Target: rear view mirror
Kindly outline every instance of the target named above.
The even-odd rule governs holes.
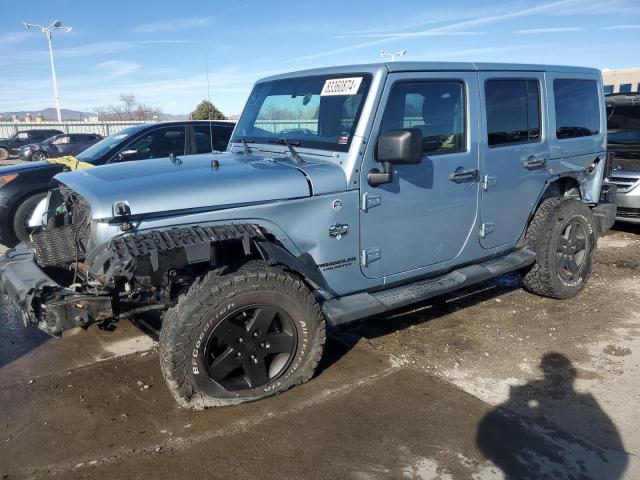
[[[139,152],[135,149],[128,149],[130,150],[125,150],[121,152],[117,155],[117,159],[118,161],[122,161],[129,157],[131,157],[137,154]]]
[[[376,169],[372,169],[368,175],[368,181],[371,186],[375,186],[392,181],[392,165],[397,164],[417,164],[421,162],[422,156],[422,148],[423,138],[421,130],[417,129],[396,129],[382,132],[378,139],[376,151],[376,159],[383,164],[383,173]]]

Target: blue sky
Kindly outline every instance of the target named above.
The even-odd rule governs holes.
[[[406,60],[519,62],[580,65],[601,68],[640,67],[640,0],[536,0],[360,1],[331,0],[261,1],[223,1],[65,0],[0,0],[0,72],[0,111],[39,109],[53,105],[46,39],[41,32],[23,28],[22,21],[43,24],[59,19],[74,29],[69,33],[55,32],[54,41],[62,107],[83,110],[117,102],[118,93],[134,93],[140,101],[159,107],[166,113],[188,113],[206,96],[205,55],[208,55],[213,102],[226,114],[239,113],[255,79],[275,73],[329,65],[379,62],[381,47],[388,51],[407,50]]]

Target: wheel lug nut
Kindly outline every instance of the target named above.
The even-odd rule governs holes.
[[[259,332],[257,330],[253,332],[253,337],[255,338],[259,336]]]
[[[236,355],[236,357],[240,357],[242,356],[242,352],[237,352]]]
[[[238,343],[242,344],[243,342],[244,344],[244,338],[241,337],[237,339]]]
[[[261,348],[265,348],[265,343],[263,342],[261,342],[260,345]]]

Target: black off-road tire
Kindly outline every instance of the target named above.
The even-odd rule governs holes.
[[[536,262],[523,278],[524,287],[527,291],[542,296],[558,299],[567,299],[575,296],[584,288],[591,273],[596,250],[597,236],[596,224],[590,208],[579,200],[562,197],[546,199],[542,202],[534,216],[526,232],[525,247],[535,253],[537,257]],[[563,245],[569,243],[566,239],[568,226],[572,225],[583,233],[585,246],[575,275],[563,266]]]
[[[325,320],[318,301],[304,282],[295,274],[280,267],[268,265],[264,262],[252,261],[234,271],[219,269],[212,271],[195,281],[191,286],[165,314],[161,330],[159,347],[161,368],[171,394],[182,407],[193,409],[230,405],[256,400],[280,393],[311,378],[321,357],[325,341]],[[294,328],[295,350],[281,372],[266,383],[255,388],[226,389],[209,375],[205,360],[211,357],[207,344],[214,335],[217,327],[225,324],[240,309],[257,305],[273,306],[285,312]],[[247,348],[252,339],[248,335],[245,345],[235,345],[238,349]]]
[[[7,149],[3,147],[0,147],[0,161],[7,160],[10,156],[10,151]]]
[[[46,197],[46,193],[42,192],[31,196],[24,200],[16,209],[12,220],[13,232],[16,240],[16,244],[29,239],[30,230],[26,225],[34,209],[40,201]],[[10,247],[15,245],[6,245]],[[9,240],[7,243],[11,243]]]

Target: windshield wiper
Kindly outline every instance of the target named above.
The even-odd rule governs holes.
[[[266,141],[269,143],[278,144],[287,146],[292,156],[298,163],[302,163],[303,160],[298,153],[293,147],[293,145],[298,146],[302,145],[300,141],[289,141],[283,137],[281,138],[273,139]]]
[[[255,140],[251,139],[246,139],[242,137],[238,137],[234,142],[234,143],[238,143],[238,142],[242,143],[245,155],[250,155],[251,151],[247,144],[250,143],[255,143]]]

